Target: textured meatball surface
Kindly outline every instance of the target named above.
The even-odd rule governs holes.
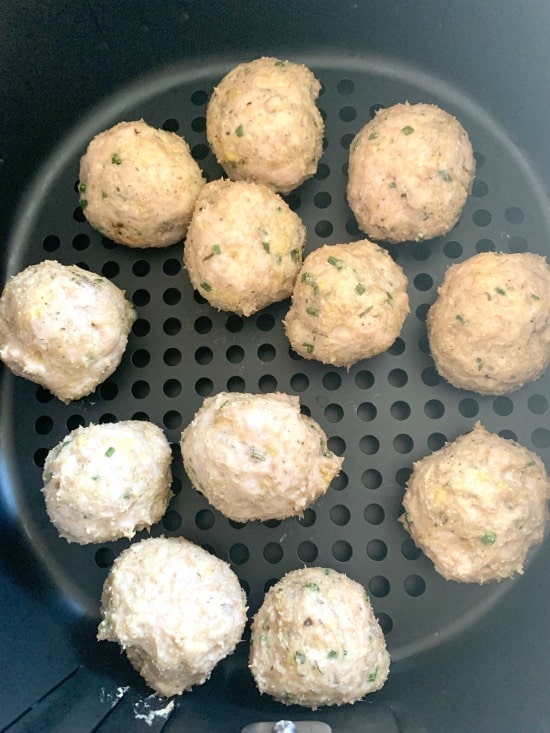
[[[324,705],[339,705],[356,702],[366,694],[380,689],[387,679],[390,662],[383,633],[376,619],[364,588],[343,574],[327,568],[313,567],[291,571],[269,590],[252,624],[249,665],[260,692],[267,693],[284,704],[297,704],[314,709]]]
[[[347,190],[348,202],[362,231],[374,239],[396,243],[429,239],[449,232],[457,222],[471,190],[475,173],[475,161],[471,144],[463,127],[453,116],[433,104],[400,104],[378,111],[374,119],[363,127],[350,145],[349,174]]]
[[[320,91],[320,83],[309,69],[302,65],[269,57],[265,57],[236,66],[224,77],[215,89],[208,105],[206,121],[208,141],[218,161],[229,177],[235,180],[248,180],[263,183],[282,193],[288,193],[314,174],[322,153],[323,120],[315,103]]]
[[[90,143],[81,161],[79,191],[81,207],[88,222],[101,233],[119,243],[132,247],[164,247],[180,241],[185,235],[199,191],[205,183],[198,165],[192,157],[187,142],[174,133],[151,127],[142,120],[130,122],[122,122],[96,136]]]
[[[241,181],[219,180],[207,184],[199,195],[184,248],[184,261],[193,285],[214,307],[247,316],[270,304],[289,297],[302,261],[302,252],[306,235],[304,226],[297,214],[293,212],[280,196],[264,185]]]
[[[527,552],[542,540],[547,516],[547,503],[550,485],[543,463],[537,455],[521,445],[491,433],[478,422],[472,432],[461,436],[441,449],[415,463],[403,501],[405,512],[401,519],[417,545],[433,561],[435,568],[445,579],[478,584],[506,578],[522,571]]]
[[[133,665],[155,691],[164,696],[179,694],[205,682],[219,661],[232,653],[241,638],[246,620],[246,599],[237,577],[228,564],[186,539],[172,537],[147,539],[133,545],[117,558],[105,582],[101,602],[102,619],[98,631],[98,639],[118,642]]]
[[[303,357],[338,366],[349,367],[360,360],[377,355],[391,346],[399,334],[409,310],[407,279],[401,267],[395,263],[386,250],[366,239],[348,244],[325,245],[307,255],[297,279],[292,297],[292,303],[284,322],[287,335],[294,350]]]
[[[9,280],[0,298],[0,359],[16,374],[39,384],[48,389],[62,401],[67,402],[87,395],[116,370],[126,347],[128,335],[135,318],[135,312],[121,290],[104,277],[75,266],[65,266],[55,261],[47,260],[35,265],[30,266]]]
[[[550,363],[550,267],[542,256],[531,253],[513,254],[486,252],[481,253],[448,268],[434,304],[429,309],[427,320],[430,349],[438,372],[454,386],[484,394],[506,394],[541,376]]]
[[[115,540],[124,537],[132,538],[137,530],[147,529],[164,515],[171,496],[171,449],[161,429],[147,421],[122,421],[76,428],[48,453],[43,470],[44,494],[48,515],[62,537],[69,541],[82,544]]]
[[[305,509],[327,490],[331,481],[339,472],[343,460],[327,449],[326,435],[313,419],[300,414],[300,405],[297,397],[279,393],[261,395],[222,392],[205,400],[191,423],[181,434],[181,448],[185,469],[195,488],[206,496],[209,502],[226,516],[236,521],[279,519],[302,514]]]

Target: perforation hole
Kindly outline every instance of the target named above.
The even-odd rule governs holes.
[[[339,111],[339,115],[340,119],[344,122],[350,122],[354,120],[357,116],[357,111],[354,107],[350,106],[344,106]]]
[[[391,347],[387,350],[390,354],[394,356],[398,356],[402,354],[405,350],[406,346],[404,340],[399,337],[397,337]]]
[[[340,473],[331,481],[330,488],[336,491],[341,491],[345,489],[348,485],[349,480],[347,475],[344,471],[340,471]]]
[[[48,451],[46,448],[41,448],[36,450],[33,456],[33,460],[35,465],[40,468],[43,468],[44,464]]]
[[[429,449],[434,452],[443,448],[447,441],[447,437],[441,433],[434,433],[429,436],[427,440],[427,444]]]
[[[419,261],[424,261],[428,259],[431,254],[431,250],[429,246],[425,243],[415,243],[411,249],[411,254],[414,260]]]
[[[380,447],[379,439],[372,435],[367,435],[362,437],[359,443],[360,450],[367,455],[373,455],[377,453]]]
[[[416,309],[415,314],[416,312],[416,316],[421,322],[425,322],[427,317],[428,309],[429,311],[430,304],[426,303],[424,303],[419,305]]]
[[[240,363],[244,358],[245,353],[243,347],[236,345],[231,345],[226,351],[226,359],[231,363]]]
[[[147,290],[143,289],[139,289],[134,292],[132,296],[132,300],[135,305],[139,307],[143,307],[147,305],[150,301],[150,294]]]
[[[226,321],[225,326],[228,331],[232,333],[237,333],[241,331],[244,325],[244,321],[243,318],[235,314],[231,314]]]
[[[149,321],[143,318],[138,318],[134,323],[132,329],[133,334],[139,337],[147,336],[150,331],[151,327]]]
[[[48,416],[40,416],[35,422],[35,432],[40,435],[46,435],[52,431],[54,424],[52,419]]]
[[[206,91],[202,90],[195,90],[191,96],[191,100],[194,105],[199,106],[206,104],[208,99],[208,95]]]
[[[163,325],[163,329],[166,334],[171,336],[176,335],[181,331],[182,325],[180,320],[176,318],[168,318]]]
[[[327,421],[332,423],[336,423],[341,421],[344,416],[344,412],[341,406],[335,403],[326,406],[324,410],[324,416]]]
[[[411,475],[412,471],[411,467],[401,467],[396,473],[395,477],[397,484],[403,488],[405,487]]]
[[[476,253],[489,252],[494,252],[496,248],[494,242],[490,239],[484,238],[479,240],[476,244]]]
[[[194,330],[198,333],[203,335],[209,333],[211,330],[213,325],[211,319],[205,316],[201,316],[195,320],[194,325]]]
[[[53,252],[59,249],[61,243],[60,238],[55,235],[47,235],[42,241],[42,246],[44,250],[49,253]]]
[[[305,563],[311,563],[315,561],[318,555],[318,549],[315,543],[309,540],[303,542],[299,545],[297,550],[297,554],[300,560]]]
[[[245,544],[241,543],[236,543],[232,545],[229,551],[229,557],[232,563],[236,565],[242,565],[246,563],[250,557],[250,553],[248,548]]]
[[[369,587],[370,593],[374,596],[378,598],[382,598],[387,596],[390,592],[391,588],[389,580],[384,576],[379,575],[372,577],[369,583]]]
[[[535,447],[539,449],[547,449],[550,445],[550,431],[544,428],[537,428],[532,432],[531,437],[532,442]]]
[[[426,386],[437,386],[441,380],[440,376],[434,367],[426,367],[422,372],[421,376],[422,380]]]
[[[404,583],[404,587],[405,591],[409,596],[414,597],[418,597],[424,594],[426,588],[426,584],[424,580],[421,576],[417,575],[410,575],[405,579]]]
[[[275,347],[271,344],[266,343],[259,346],[257,352],[258,357],[261,361],[266,362],[270,362],[274,359],[276,355],[276,351]]]
[[[385,636],[386,635],[390,634],[393,628],[393,620],[388,614],[384,613],[377,614],[377,619],[382,630]]]
[[[178,397],[181,393],[182,389],[182,385],[180,381],[176,379],[169,379],[164,383],[163,387],[163,391],[166,396],[170,398]]]
[[[420,273],[414,278],[413,282],[414,286],[418,291],[425,292],[431,289],[433,285],[433,278],[427,273]]]
[[[353,549],[350,543],[345,540],[339,540],[333,544],[331,549],[334,559],[340,562],[346,562],[350,560],[353,554]]]
[[[346,444],[343,438],[337,436],[333,436],[328,439],[327,444],[328,449],[337,455],[342,456],[345,452],[346,448]]]
[[[472,196],[479,198],[486,196],[489,190],[487,183],[479,179],[475,179],[473,183],[472,192]]]
[[[548,409],[548,400],[542,395],[538,394],[534,394],[529,397],[528,402],[528,409],[534,414],[540,415],[545,413]]]
[[[298,517],[297,520],[300,525],[304,527],[310,527],[315,523],[316,519],[316,515],[315,511],[311,508],[307,508],[304,512],[302,517]]]
[[[349,150],[352,141],[355,136],[353,133],[346,133],[341,137],[340,142],[341,145],[344,150]]]
[[[132,271],[135,276],[140,277],[144,277],[148,275],[150,271],[151,267],[150,263],[146,260],[137,260],[132,267]]]
[[[182,268],[182,264],[179,259],[171,258],[164,261],[163,266],[163,270],[166,275],[170,276],[174,276],[180,273]]]
[[[385,559],[387,555],[388,551],[386,543],[381,540],[376,539],[369,542],[367,546],[367,554],[369,558],[375,561],[381,561]]]
[[[265,393],[276,392],[278,384],[276,378],[272,375],[264,375],[258,380],[258,385],[261,392]]]
[[[90,240],[89,236],[83,233],[74,236],[72,240],[72,244],[73,248],[77,251],[83,251],[88,248],[90,244]]]
[[[526,239],[520,236],[512,236],[508,241],[508,248],[511,253],[525,253],[528,249],[528,243]]]
[[[403,401],[396,401],[391,405],[390,412],[393,418],[401,421],[409,418],[411,413],[411,409],[408,403]]]
[[[369,115],[371,119],[375,119],[374,118],[379,110],[384,109],[385,109],[385,105],[379,103],[375,103],[369,107]]]
[[[197,364],[206,365],[212,362],[213,356],[213,351],[208,347],[204,346],[198,348],[195,352],[194,358]]]
[[[480,227],[485,227],[492,223],[492,215],[488,210],[484,209],[478,209],[472,214],[472,219],[475,224]]]
[[[168,510],[162,519],[162,524],[165,530],[174,532],[181,528],[182,522],[182,518],[179,512],[172,510]]]
[[[498,432],[498,435],[502,438],[518,442],[517,441],[517,435],[514,431],[505,429]]]
[[[38,402],[42,404],[47,404],[53,399],[53,395],[46,389],[40,386],[36,390],[35,395]]]
[[[85,425],[85,419],[80,415],[73,415],[68,418],[66,422],[67,428],[70,431],[74,430]]]
[[[212,394],[214,386],[212,380],[206,377],[202,377],[197,380],[195,384],[195,391],[199,396],[206,397]]]
[[[234,376],[227,379],[227,390],[231,392],[244,392],[246,388],[245,381],[242,377]]]
[[[369,504],[365,509],[364,514],[365,520],[370,524],[375,526],[379,525],[383,522],[385,517],[385,513],[383,507],[377,504]]]
[[[505,215],[506,221],[510,223],[515,225],[519,224],[523,222],[525,217],[524,213],[522,209],[516,206],[510,206],[505,211]]]
[[[433,399],[426,402],[424,406],[424,411],[427,417],[434,419],[438,419],[442,417],[445,412],[445,408],[442,402],[435,399]]]
[[[413,561],[418,559],[422,553],[420,549],[416,546],[412,538],[408,538],[402,543],[401,548],[401,553],[405,559]]]
[[[102,399],[107,401],[114,400],[117,396],[119,392],[119,389],[116,383],[112,382],[104,382],[99,388],[99,394]]]
[[[314,176],[317,180],[323,180],[327,178],[330,174],[330,168],[327,164],[323,163],[319,163],[317,170]]]
[[[374,376],[371,371],[363,370],[358,372],[355,376],[355,385],[361,389],[368,389],[372,387],[375,381]]]
[[[465,398],[460,401],[458,406],[460,414],[465,417],[469,418],[474,417],[478,414],[479,410],[479,404],[475,399],[471,398]]]
[[[301,373],[297,373],[292,376],[290,382],[292,389],[296,392],[302,392],[306,390],[309,386],[309,378],[305,374]]]
[[[514,408],[514,404],[510,398],[504,396],[500,396],[493,401],[493,409],[495,413],[501,416],[506,416],[511,414]]]
[[[97,550],[94,557],[96,564],[99,568],[105,569],[109,568],[113,565],[114,561],[114,554],[110,547],[102,547]]]
[[[340,388],[342,383],[342,380],[339,374],[335,372],[327,372],[322,379],[322,383],[324,388],[330,391],[334,391]]]
[[[178,120],[170,118],[165,120],[162,124],[162,129],[174,133],[178,132],[180,126]]]
[[[378,470],[374,469],[368,469],[363,472],[362,477],[362,482],[365,487],[370,490],[376,490],[381,486],[382,482],[382,475]]]
[[[398,453],[402,454],[406,454],[411,452],[414,446],[414,442],[411,436],[407,434],[398,434],[393,440],[393,444],[394,450]]]
[[[163,359],[166,365],[171,366],[177,366],[181,361],[182,357],[181,353],[178,349],[174,348],[170,348],[164,352]]]
[[[344,95],[348,95],[354,92],[355,86],[352,80],[346,78],[339,81],[337,85],[337,90],[339,94]]]
[[[332,198],[328,192],[320,192],[315,195],[313,201],[315,206],[320,209],[324,209],[330,206],[332,202]]]
[[[340,504],[332,507],[330,513],[330,518],[332,522],[338,526],[344,526],[349,523],[351,515],[349,509],[344,505]]]
[[[388,381],[393,387],[400,388],[406,385],[408,381],[408,377],[407,372],[402,369],[394,369],[389,372],[388,377]]]
[[[163,300],[166,304],[171,306],[175,305],[179,303],[181,299],[181,293],[179,289],[175,288],[169,288],[164,291],[163,296]]]
[[[194,160],[198,162],[204,160],[209,155],[210,151],[209,147],[203,143],[198,143],[191,148],[191,153]]]
[[[357,408],[357,414],[360,420],[367,422],[371,422],[376,418],[377,414],[377,408],[373,403],[365,402],[360,404]]]
[[[204,132],[206,129],[206,118],[203,116],[198,116],[193,119],[191,123],[191,128],[196,132]]]
[[[326,220],[320,220],[315,226],[315,232],[319,237],[324,238],[330,237],[333,232],[333,226],[331,222]]]

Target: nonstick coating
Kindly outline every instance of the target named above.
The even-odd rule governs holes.
[[[348,149],[353,137],[379,107],[403,101],[436,103],[458,117],[468,132],[476,152],[477,174],[473,190],[458,225],[447,236],[425,243],[386,247],[408,275],[411,312],[400,336],[386,353],[353,366],[349,371],[301,359],[290,349],[281,324],[289,301],[273,305],[247,319],[213,310],[191,286],[182,265],[182,245],[162,250],[131,250],[107,240],[89,227],[77,203],[78,161],[93,135],[121,120],[144,119],[150,124],[183,134],[209,181],[223,175],[205,141],[205,108],[214,84],[240,59],[227,59],[191,69],[186,64],[142,80],[108,98],[59,144],[37,176],[21,206],[9,245],[9,274],[47,258],[77,264],[103,274],[124,290],[139,312],[121,366],[92,396],[65,406],[41,388],[9,375],[3,382],[3,429],[13,442],[14,455],[8,471],[10,510],[21,519],[33,551],[76,614],[97,622],[101,588],[112,562],[129,541],[82,547],[62,541],[46,516],[41,490],[41,470],[47,451],[78,425],[127,419],[148,419],[163,427],[174,448],[174,500],[152,535],[185,535],[231,563],[248,595],[251,614],[257,609],[267,588],[287,571],[305,565],[330,566],[349,575],[367,587],[395,663],[441,643],[488,613],[516,580],[479,587],[443,581],[398,523],[404,489],[413,462],[470,429],[477,420],[500,435],[518,440],[550,462],[550,432],[548,428],[548,375],[509,396],[494,398],[454,389],[437,375],[427,345],[425,319],[447,266],[482,251],[546,253],[550,224],[543,188],[512,141],[494,119],[459,91],[420,71],[367,56],[354,60],[338,55],[319,57],[305,54],[291,58],[309,65],[324,85],[319,102],[326,124],[325,150],[317,174],[286,199],[308,226],[308,252],[324,243],[348,242],[363,238],[345,201]],[[342,472],[325,495],[299,518],[244,525],[227,520],[193,490],[182,468],[177,440],[205,397],[222,390],[258,392],[280,391],[298,395],[304,412],[315,417],[329,437],[329,448],[345,457]],[[116,683],[123,685],[134,679],[124,666]],[[100,645],[106,660],[119,652],[110,645]],[[246,647],[238,653],[244,670]]]

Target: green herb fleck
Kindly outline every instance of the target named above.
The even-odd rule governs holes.
[[[312,354],[314,350],[314,346],[313,344],[304,342],[303,345],[305,348],[308,354]]]
[[[100,479],[100,476],[96,474],[94,475],[92,475],[91,478],[93,481],[96,481]]]
[[[375,131],[374,131],[370,133],[368,140],[373,140],[379,137],[379,133]]]
[[[259,641],[263,643],[265,643],[267,640],[267,636],[266,634],[263,634],[259,635]]]
[[[258,462],[262,462],[266,460],[266,458],[265,454],[256,448],[255,447],[251,447],[249,453],[250,460],[252,460]]]
[[[476,357],[477,368],[479,372],[483,367],[483,361],[480,357]]]
[[[215,255],[220,255],[221,253],[221,248],[219,244],[215,244],[212,248],[212,253]]]
[[[329,568],[325,568],[324,571],[324,573],[327,577],[330,573],[330,569]]]
[[[304,653],[300,651],[296,651],[294,656],[296,661],[299,665],[304,663],[306,658]]]
[[[240,138],[244,136],[244,129],[242,124],[235,129],[235,134]]]
[[[323,456],[329,459],[332,459],[334,455],[332,451],[328,450],[323,453]]]
[[[81,183],[79,186],[79,192],[82,193],[86,193],[86,185],[85,183]]]
[[[365,293],[366,288],[361,284],[360,283],[355,286],[354,290],[357,295],[361,295]]]
[[[491,546],[495,544],[497,537],[496,533],[492,532],[486,532],[481,539],[482,543],[486,546]]]
[[[370,604],[370,598],[367,592],[368,591],[364,591],[364,598],[366,602]]]
[[[82,209],[84,209],[88,206],[88,202],[87,199],[83,198],[82,197],[79,201],[79,204]]]
[[[393,307],[393,294],[388,291],[386,293],[389,305]]]
[[[396,181],[395,180],[391,180],[389,184],[389,188],[394,189],[397,187]]]
[[[263,240],[262,245],[266,253],[270,253],[270,243],[266,241],[264,241]]]
[[[319,309],[313,306],[309,306],[307,307],[306,308],[306,312],[310,315],[316,317],[319,315]]]
[[[112,457],[115,452],[115,448],[112,446],[110,446],[105,452],[105,456],[108,457]]]
[[[455,319],[459,321],[460,323],[464,324],[465,321],[464,320],[463,316],[459,314],[456,314],[455,317]]]
[[[448,171],[444,169],[440,169],[438,172],[439,176],[441,177],[443,181],[447,182],[451,182],[452,179],[451,176],[448,172]]]
[[[280,265],[282,262],[282,257],[279,253],[275,254],[275,258],[276,264]]]
[[[534,460],[530,460],[524,467],[524,468],[528,468],[533,466],[535,465],[535,461]]]
[[[200,282],[200,287],[204,290],[208,292],[209,292],[212,290],[212,286],[207,282],[202,282],[201,284]]]
[[[408,513],[406,513],[403,515],[403,519],[406,524],[408,529],[412,526],[413,522]]]
[[[320,588],[319,587],[315,582],[312,581],[307,583],[303,586],[306,588],[313,591],[319,592]]]
[[[497,287],[496,286],[495,291],[496,293],[503,296],[506,295],[506,291],[503,288]]]
[[[338,652],[335,650],[331,650],[327,653],[327,657],[330,659],[333,659],[337,657],[338,656]]]
[[[369,682],[373,682],[376,680],[378,672],[378,667],[377,667],[369,674],[368,679]]]
[[[332,255],[328,257],[327,262],[338,270],[340,270],[344,268],[344,263],[342,259],[334,257]]]
[[[533,300],[538,301],[540,301],[540,297],[535,294],[531,294],[530,296]]]
[[[49,472],[45,474],[43,478],[44,482],[47,483],[52,480],[53,474],[50,472]]]
[[[300,249],[296,248],[291,251],[290,255],[293,262],[298,262],[300,259]]]
[[[310,285],[313,289],[314,296],[319,294],[319,287],[316,282],[315,277],[312,273],[308,272],[304,272],[301,276],[301,282]]]
[[[106,199],[108,196],[108,194],[104,191],[102,191],[102,199]]]
[[[95,277],[93,281],[94,284],[100,284],[104,282],[104,279],[100,277]]]
[[[111,159],[112,163],[117,165],[121,165],[122,161],[122,160],[119,155],[115,153],[115,154],[112,155]]]
[[[277,67],[284,67],[288,65],[290,61],[286,60],[277,60],[274,65]]]
[[[414,128],[409,125],[406,125],[406,126],[402,128],[402,133],[407,136],[413,133],[414,133]]]

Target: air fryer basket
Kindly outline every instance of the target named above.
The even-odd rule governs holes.
[[[11,59],[1,69],[15,74],[14,99],[4,98],[3,184],[11,220],[4,261],[7,276],[47,257],[100,272],[126,291],[139,312],[121,366],[92,396],[66,406],[35,385],[3,372],[0,422],[3,555],[1,594],[6,619],[0,637],[4,671],[0,725],[11,731],[238,731],[248,723],[283,719],[324,721],[339,731],[394,731],[549,730],[550,706],[544,693],[550,674],[545,615],[550,609],[550,585],[546,579],[547,543],[531,558],[523,578],[476,587],[443,581],[396,520],[412,463],[482,421],[488,429],[518,440],[550,462],[550,374],[507,397],[484,397],[450,387],[435,371],[426,340],[425,317],[447,265],[483,251],[549,253],[550,218],[545,190],[550,153],[544,149],[547,109],[536,102],[550,93],[537,85],[537,65],[521,88],[520,71],[505,55],[520,56],[514,33],[532,34],[532,49],[543,59],[534,39],[550,17],[541,4],[531,3],[542,22],[517,18],[510,3],[500,14],[471,4],[314,2],[301,16],[302,4],[213,3],[210,9],[161,0],[140,6],[137,24],[132,4],[68,3],[67,14],[43,21],[80,70],[77,76],[51,56],[45,28],[22,48],[38,50],[35,78],[25,62],[17,73]],[[459,223],[449,235],[429,242],[387,248],[408,275],[411,310],[400,337],[386,353],[345,370],[301,359],[289,347],[281,324],[289,302],[276,304],[247,319],[213,310],[191,286],[182,265],[182,245],[162,250],[130,250],[103,238],[88,226],[77,203],[78,161],[92,135],[121,120],[144,118],[148,123],[183,134],[209,180],[222,174],[205,141],[205,109],[213,85],[239,61],[270,53],[308,64],[324,85],[319,102],[326,124],[325,150],[317,174],[286,199],[307,224],[309,251],[320,245],[363,238],[344,199],[350,139],[379,107],[402,101],[436,103],[457,116],[469,133],[476,152],[477,180]],[[114,645],[95,642],[101,588],[112,562],[129,541],[82,547],[61,541],[46,515],[41,491],[41,469],[47,451],[77,425],[134,418],[149,419],[163,427],[174,448],[174,500],[153,535],[185,535],[231,563],[247,593],[251,615],[268,587],[288,570],[305,565],[331,566],[362,582],[369,592],[394,662],[385,689],[354,707],[314,712],[281,706],[258,694],[246,667],[248,634],[234,656],[221,663],[208,683],[179,699],[166,717],[149,714],[167,704],[154,699]],[[294,393],[329,436],[329,449],[345,456],[343,471],[323,497],[299,519],[241,524],[227,520],[193,490],[181,466],[179,435],[207,395],[223,390]],[[500,74],[490,91],[481,67],[494,72],[499,55],[482,29],[506,29]],[[25,112],[13,102],[26,97],[16,83],[34,85],[43,78],[55,109],[46,109],[44,89],[27,99]],[[62,33],[78,10],[83,14],[74,30],[84,48]],[[69,111],[55,117],[56,85],[61,85]],[[39,4],[27,2],[18,8],[29,22]],[[175,22],[190,48],[173,42]],[[36,138],[26,146],[22,115]],[[514,91],[503,104],[502,93],[510,83]],[[8,2],[7,16],[15,18],[17,9]]]

